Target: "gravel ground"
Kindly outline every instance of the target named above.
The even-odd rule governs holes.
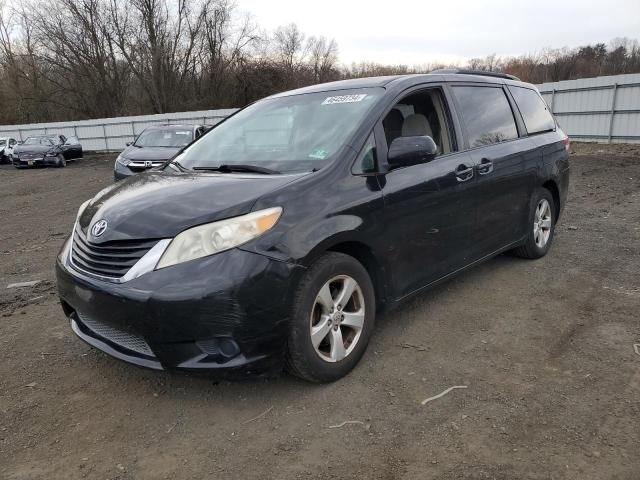
[[[382,316],[364,360],[347,378],[330,385],[311,385],[282,374],[278,379],[228,383],[184,374],[150,371],[123,364],[83,344],[72,333],[55,296],[54,260],[81,202],[111,183],[112,157],[91,157],[63,169],[20,171],[0,166],[0,479],[154,479],[158,478],[293,479],[640,479],[640,355],[633,350],[640,337],[640,151],[609,149],[574,145],[570,197],[550,255],[536,262],[502,255]],[[8,283],[41,280],[37,286],[7,289]],[[464,386],[426,404],[420,402],[453,386]]]

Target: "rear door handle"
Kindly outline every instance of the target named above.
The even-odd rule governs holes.
[[[477,167],[478,173],[480,175],[486,175],[492,172],[493,170],[493,163],[490,159],[486,158],[483,158],[480,163]]]
[[[464,182],[469,180],[473,178],[474,173],[473,172],[473,167],[469,167],[465,164],[461,164],[453,171],[459,183],[460,182]]]

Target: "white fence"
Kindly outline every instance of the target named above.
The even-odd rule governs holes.
[[[624,74],[626,75],[607,76],[584,79],[545,83],[537,86],[564,131],[573,139],[581,141],[616,143],[640,143],[640,74]]]
[[[583,141],[629,143],[640,143],[640,73],[546,83],[537,86],[566,133],[573,139]],[[0,126],[0,136],[8,136],[23,140],[30,135],[54,133],[78,137],[85,150],[94,151],[117,151],[122,149],[148,126],[163,124],[198,124],[213,125],[237,110],[235,109],[227,109],[112,118],[78,121],[4,126]]]
[[[62,134],[68,137],[77,136],[85,151],[118,151],[123,149],[127,142],[132,142],[140,132],[149,126],[155,125],[178,124],[191,124],[214,125],[237,110],[227,109],[225,110],[211,110],[113,118],[77,121],[32,124],[5,126],[0,126],[0,136],[12,137],[22,141],[30,135],[49,134]]]

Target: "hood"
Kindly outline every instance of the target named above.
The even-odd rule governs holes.
[[[165,161],[171,159],[177,154],[181,147],[171,148],[173,147],[138,147],[130,146],[122,152],[122,156],[127,159],[135,161],[139,160],[146,161]]]
[[[305,175],[246,175],[207,173],[189,173],[175,174],[161,171],[137,175],[107,188],[97,194],[84,211],[79,220],[80,227],[85,234],[94,223],[100,220],[107,220],[107,230],[98,238],[87,235],[91,242],[98,244],[114,240],[171,238],[189,227],[248,213],[256,200],[266,193],[271,192]]]
[[[17,145],[14,150],[14,154],[40,154],[44,155],[46,153],[50,151],[55,151],[56,147],[52,145],[46,146],[48,145],[41,145]]]

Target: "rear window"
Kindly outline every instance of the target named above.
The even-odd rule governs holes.
[[[555,122],[546,105],[538,93],[531,89],[522,87],[509,86],[509,89],[512,94],[521,113],[528,133],[531,134],[554,130],[555,126]]]
[[[471,148],[497,143],[517,138],[518,134],[515,121],[510,105],[502,88],[496,87],[472,86],[453,86],[454,94],[459,103],[469,142]]]

